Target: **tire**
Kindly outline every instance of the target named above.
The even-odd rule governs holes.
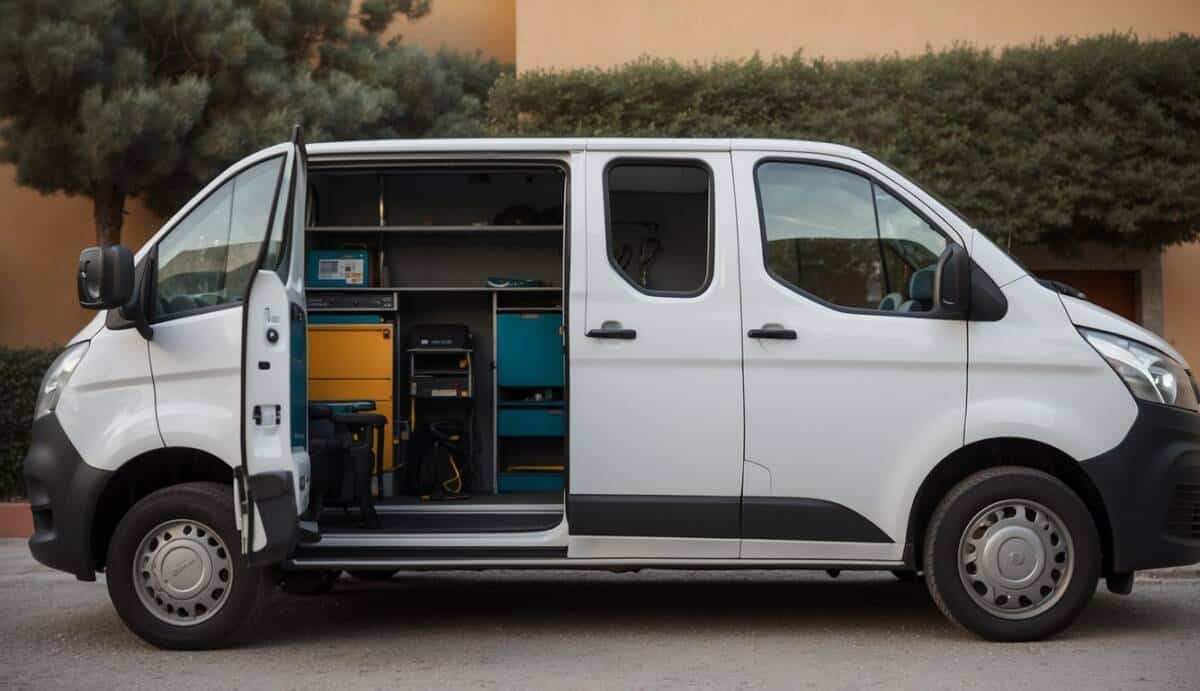
[[[953,622],[990,641],[1035,641],[1054,635],[1073,622],[1095,593],[1101,567],[1101,553],[1099,535],[1087,507],[1069,487],[1049,474],[1024,467],[999,467],[979,472],[960,482],[942,499],[927,527],[923,551],[926,585],[939,609]]]
[[[146,642],[164,649],[195,650],[229,646],[253,626],[261,596],[269,582],[267,568],[247,568],[240,552],[240,536],[235,524],[232,487],[215,483],[195,482],[164,488],[143,498],[125,514],[113,534],[107,554],[106,578],[110,599],[127,627]],[[143,568],[135,569],[135,559]]]
[[[283,573],[279,583],[281,589],[289,595],[310,596],[328,594],[333,588],[340,575],[340,571],[294,571]]]

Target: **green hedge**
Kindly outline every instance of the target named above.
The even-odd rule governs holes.
[[[1200,39],[1183,35],[1164,41],[1141,41],[1130,35],[1108,35],[1071,42],[1065,40],[1006,49],[998,53],[963,46],[910,58],[891,57],[849,62],[810,61],[797,56],[688,66],[649,58],[615,69],[524,73],[499,79],[489,99],[490,129],[498,136],[655,136],[776,137],[835,141],[873,152],[954,205],[977,226],[1002,241],[1046,243],[1063,253],[1083,239],[1124,247],[1155,247],[1196,239],[1200,230]]]
[[[21,470],[22,460],[27,450],[38,388],[43,374],[58,354],[59,349],[13,349],[0,347],[0,435],[0,500],[23,495],[24,488]]]

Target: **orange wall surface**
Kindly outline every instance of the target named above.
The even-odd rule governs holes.
[[[44,196],[29,188],[17,186],[15,167],[3,164],[0,168],[0,245],[3,249],[0,253],[0,345],[13,347],[61,345],[89,320],[94,314],[79,308],[74,275],[80,250],[96,243],[91,200],[83,197],[69,197],[60,194]],[[137,201],[126,202],[126,212],[121,243],[136,250],[157,230],[161,222]]]
[[[515,0],[434,0],[431,13],[412,22],[402,17],[384,32],[385,39],[400,35],[404,41],[434,51],[444,47],[460,52],[473,53],[477,51],[511,65],[515,60]]]
[[[790,54],[802,48],[804,56],[849,59],[895,54],[909,55],[962,42],[989,47],[1026,43],[1040,37],[1079,36],[1131,30],[1146,38],[1200,31],[1200,3],[1196,0],[1054,0],[955,0],[836,0],[738,0],[517,0],[516,64],[519,71],[593,66],[610,67],[647,55],[672,58],[684,62],[763,55]]]
[[[0,345],[14,347],[64,344],[92,315],[78,306],[73,275],[80,249],[95,244],[91,200],[82,197],[44,196],[16,184],[14,166],[0,165],[0,241],[5,249],[0,254]],[[399,35],[402,40],[434,51],[443,47],[469,53],[477,51],[511,64],[515,58],[515,0],[435,0],[431,14],[413,21],[401,17],[384,33],[385,39]],[[136,251],[162,223],[135,200],[127,201],[122,243]]]
[[[1165,336],[1185,357],[1200,381],[1200,242],[1168,248],[1164,253],[1163,263]]]

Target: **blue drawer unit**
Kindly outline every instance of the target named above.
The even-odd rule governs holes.
[[[538,405],[527,403],[519,404],[501,404],[498,410],[498,437],[563,437],[565,433],[565,412],[561,403],[553,403]]]
[[[562,324],[562,314],[558,312],[518,312],[497,314],[497,367],[498,385],[502,387],[562,387],[564,383],[562,338],[560,331]]]

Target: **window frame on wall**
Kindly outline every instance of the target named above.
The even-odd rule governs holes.
[[[609,265],[624,282],[642,294],[654,297],[683,298],[697,298],[707,293],[713,282],[715,271],[715,246],[716,238],[715,215],[715,175],[710,165],[702,159],[683,157],[634,156],[614,158],[606,163],[602,175],[602,189],[604,204],[605,251]],[[707,176],[705,272],[703,281],[696,289],[687,291],[652,289],[638,284],[616,261],[613,238],[613,224],[610,183],[612,168],[624,166],[693,168],[700,170]]]
[[[159,253],[162,243],[169,238],[215,195],[225,192],[228,186],[235,185],[239,177],[257,166],[272,161],[279,161],[279,169],[274,186],[274,191],[263,237],[260,241],[260,256],[262,243],[270,243],[279,207],[279,197],[287,166],[287,154],[279,153],[249,163],[231,172],[225,180],[191,204],[188,212],[176,221],[156,240],[152,250],[146,257],[149,283],[145,292],[149,304],[145,306],[149,324],[159,324],[179,319],[242,306],[245,300],[245,294],[240,299],[164,314],[160,311],[158,296],[159,280],[158,269]],[[234,190],[228,190],[231,219],[235,200]],[[285,250],[281,245],[280,262]]]
[[[842,305],[805,290],[782,277],[771,267],[769,258],[766,217],[759,172],[762,166],[773,163],[798,164],[831,169],[862,177],[870,187],[875,216],[875,229],[880,251],[881,273],[887,269],[883,266],[884,250],[878,224],[878,211],[874,188],[878,187],[905,207],[945,239],[947,245],[956,244],[965,248],[956,235],[919,209],[894,186],[884,181],[872,171],[851,165],[816,158],[769,155],[755,161],[752,171],[761,248],[760,257],[765,272],[774,281],[794,293],[825,307],[842,313],[891,317],[930,319],[940,320],[945,318],[935,303],[929,310],[908,312]],[[934,295],[936,298],[937,290],[935,285]]]

